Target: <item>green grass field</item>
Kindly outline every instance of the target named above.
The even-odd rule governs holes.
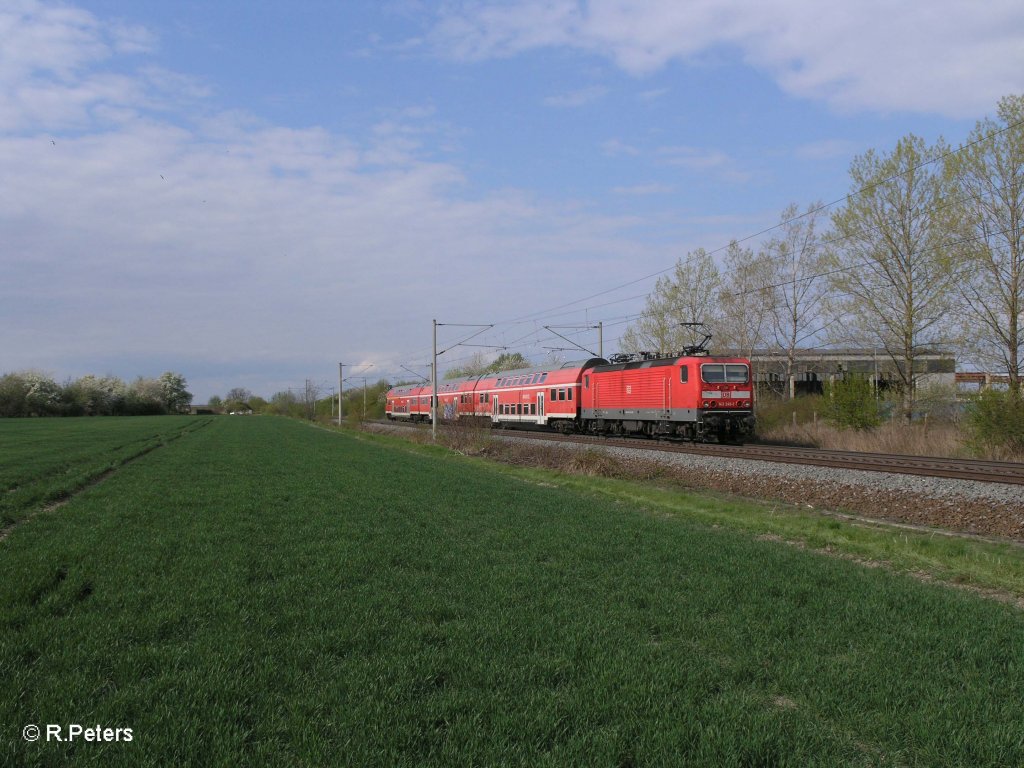
[[[208,423],[210,419],[193,419],[157,417],[110,417],[84,420],[76,419],[12,419],[0,421],[0,529],[20,520],[42,503],[59,501],[115,468]]]
[[[23,515],[0,546],[0,759],[4,764],[175,765],[608,765],[1024,765],[1024,615],[1014,607],[895,573],[757,538],[750,529],[727,523],[743,505],[696,496],[679,497],[673,509],[605,491],[594,493],[432,450],[336,433],[273,417],[200,420],[167,417],[168,429],[203,424],[109,474],[55,510]],[[25,742],[25,725],[132,728],[132,742]],[[49,448],[71,439],[72,423],[55,420]],[[0,452],[17,457],[8,426],[0,422]],[[82,431],[102,422],[79,419]]]

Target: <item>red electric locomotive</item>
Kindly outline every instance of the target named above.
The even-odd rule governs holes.
[[[635,355],[615,355],[609,364],[598,365],[584,374],[580,418],[580,430],[592,434],[632,434],[676,437],[691,440],[741,441],[754,431],[753,388],[748,359],[732,357],[712,357],[699,353],[698,347],[678,355],[666,356],[642,353]]]

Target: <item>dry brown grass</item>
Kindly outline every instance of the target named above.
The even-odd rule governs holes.
[[[759,438],[767,442],[778,442],[825,449],[952,458],[977,458],[1008,461],[1024,461],[1024,454],[978,440],[970,433],[968,420],[964,418],[962,405],[951,391],[939,388],[933,388],[921,393],[917,403],[919,418],[910,426],[899,420],[885,422],[871,430],[839,429],[824,418],[829,408],[827,400],[820,396],[799,397],[791,401],[767,398],[760,402],[757,415]],[[898,406],[890,401],[883,411],[898,412]]]
[[[790,443],[831,450],[857,451],[906,455],[917,455],[956,458],[970,456],[970,451],[960,430],[956,425],[917,423],[908,426],[896,423],[888,423],[870,430],[840,430],[820,420],[816,423],[780,426],[760,433],[760,438],[766,441]]]
[[[445,423],[444,428],[438,431],[438,440],[441,444],[458,453],[469,456],[487,455],[493,443],[493,431],[489,422],[485,421],[472,421],[468,419],[460,419],[454,422]]]

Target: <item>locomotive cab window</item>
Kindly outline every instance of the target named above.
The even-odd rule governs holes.
[[[704,382],[711,383],[735,383],[744,384],[748,382],[748,367],[744,364],[703,364],[701,367],[701,375]]]
[[[680,367],[680,379],[681,383],[688,383],[688,365],[684,365]]]

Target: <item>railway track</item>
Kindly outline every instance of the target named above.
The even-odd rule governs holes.
[[[1024,464],[1017,463],[842,451],[833,451],[810,448],[764,445],[735,446],[712,444],[685,444],[634,439],[580,436],[547,435],[540,433],[526,433],[531,439],[537,437],[546,440],[564,440],[635,449],[716,456],[721,457],[891,473],[1024,485]]]
[[[746,445],[742,446],[684,443],[628,438],[565,435],[524,430],[508,430],[498,434],[520,438],[553,442],[568,442],[655,451],[692,454],[815,466],[956,479],[1024,485],[1024,463],[869,453],[771,445]]]

